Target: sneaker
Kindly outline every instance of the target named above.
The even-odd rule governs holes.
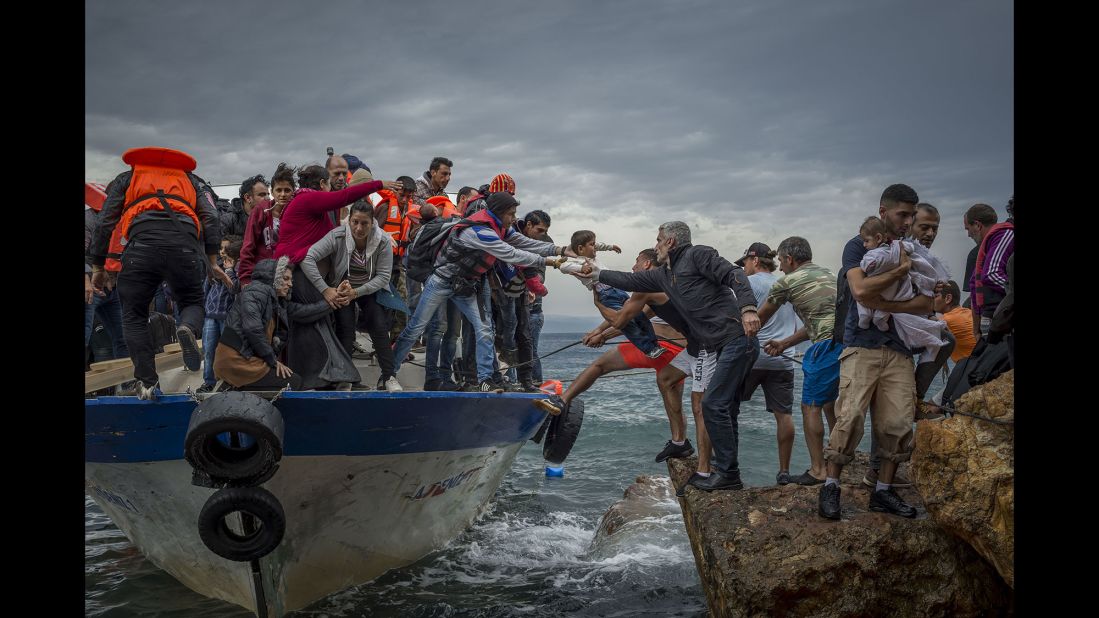
[[[439,391],[457,391],[461,390],[461,386],[451,380],[443,380],[437,389]]]
[[[555,416],[561,414],[565,408],[563,401],[560,397],[556,395],[548,399],[537,400],[533,402],[535,406],[550,414]]]
[[[841,517],[840,508],[840,488],[838,484],[826,484],[821,487],[818,502],[818,513],[821,517],[838,521]]]
[[[471,384],[464,389],[468,392],[480,392],[482,393],[493,392],[499,393],[503,391],[495,383],[490,380],[484,380],[475,385]]]
[[[657,463],[663,462],[670,458],[684,458],[694,454],[695,451],[688,438],[683,445],[676,445],[670,440],[667,441],[665,447],[658,454],[655,459]]]
[[[197,371],[201,369],[202,355],[198,348],[195,335],[191,328],[185,324],[179,326],[176,331],[177,339],[180,346],[185,367],[190,371]]]
[[[791,480],[793,482],[803,486],[811,486],[820,484],[826,481],[823,479],[818,479],[810,474],[810,470],[808,469],[801,475]]]
[[[916,509],[902,500],[892,488],[884,490],[877,490],[871,493],[868,510],[875,512],[879,512],[892,514],[907,518],[915,518],[917,514]]]
[[[214,391],[215,384],[209,384],[205,383],[199,387],[195,392],[197,394],[201,394],[210,393]]]
[[[776,476],[776,484],[782,486],[790,484],[793,480],[788,471],[780,471]]]
[[[390,376],[384,383],[384,390],[392,392],[396,392],[403,391],[404,389],[395,376]]]
[[[646,354],[649,358],[658,358],[664,354],[668,350],[661,346],[657,345],[654,349]]]
[[[410,362],[416,359],[413,353],[409,352],[404,362]]]
[[[158,385],[146,386],[140,382],[136,388],[136,395],[138,399],[150,401],[157,401],[159,397],[163,394]]]
[[[869,468],[861,482],[865,485],[872,488],[876,488],[879,476],[879,471]],[[911,487],[912,483],[909,479],[901,474],[898,469],[894,474],[894,479],[890,486],[906,488]]]
[[[541,392],[540,388],[534,384],[532,380],[527,380],[520,383],[520,392],[534,393]]]
[[[943,408],[931,402],[923,401],[917,405],[917,409],[914,418],[915,421],[924,420],[940,420],[945,419]]]
[[[423,387],[423,391],[439,391],[443,380],[436,379],[431,380],[426,380]]]

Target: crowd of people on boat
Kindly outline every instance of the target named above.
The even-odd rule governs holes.
[[[936,375],[989,342],[1011,344],[1014,202],[1008,201],[1006,222],[987,204],[975,204],[963,214],[964,229],[974,242],[960,286],[932,249],[941,224],[939,211],[905,184],[889,185],[880,197],[878,213],[853,226],[838,274],[815,263],[808,239],[790,235],[775,246],[755,241],[732,263],[712,247],[693,244],[690,225],[676,220],[658,226],[655,246],[638,252],[631,273],[607,270],[596,254],[623,249],[580,229],[562,247],[549,238],[550,213],[530,209],[520,219],[516,181],[503,172],[477,188],[464,186],[453,203],[446,192],[454,162],[435,156],[421,176],[380,182],[357,156],[331,154],[323,165],[277,166],[269,181],[260,173],[243,180],[236,200],[221,200],[195,170],[196,160],[181,151],[148,147],[128,151],[122,159],[132,167],[106,186],[106,199],[99,210],[85,206],[86,352],[96,316],[110,336],[112,355],[133,360],[136,396],[154,400],[161,394],[155,360],[158,321],[171,320],[186,369],[203,372],[202,393],[227,388],[245,390],[368,389],[353,359],[372,355],[380,368],[377,390],[404,390],[396,375],[416,350],[424,353],[425,391],[538,392],[543,379],[539,351],[546,267],[556,267],[586,286],[603,321],[582,338],[592,348],[625,336],[580,373],[567,389],[534,402],[554,416],[568,412],[570,404],[604,374],[629,369],[654,369],[672,434],[655,460],[694,455],[682,408],[685,379],[691,378],[691,409],[696,426],[697,469],[680,491],[740,489],[737,419],[741,404],[762,389],[764,405],[776,420],[778,484],[820,485],[819,515],[839,519],[839,476],[861,440],[866,413],[871,415],[871,463],[863,482],[872,487],[870,509],[913,518],[915,511],[893,489],[910,483],[896,469],[910,454],[915,420],[940,413],[940,400],[923,401]],[[798,476],[792,474],[794,362],[802,364],[801,413],[811,467]],[[373,345],[368,353],[355,334],[365,332]],[[792,353],[802,342],[809,343],[799,361]]]

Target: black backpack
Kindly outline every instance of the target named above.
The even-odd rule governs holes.
[[[420,227],[408,250],[408,261],[406,275],[411,279],[421,283],[425,283],[434,270],[434,263],[446,240],[457,224],[467,221],[456,217],[447,218],[437,217]]]
[[[1010,346],[1008,342],[990,343],[987,338],[981,338],[970,356],[958,362],[951,373],[943,390],[942,401],[943,405],[952,404],[972,388],[990,381],[1012,368],[1012,360],[1010,356]]]

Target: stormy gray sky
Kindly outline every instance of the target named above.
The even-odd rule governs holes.
[[[881,190],[896,181],[908,184],[944,214],[935,250],[960,281],[971,242],[962,228],[962,213],[975,202],[989,203],[1005,218],[1004,206],[1014,191],[1014,4],[1000,0],[941,2],[889,1],[767,2],[653,1],[280,2],[195,0],[191,2],[121,1],[85,3],[85,178],[104,183],[126,168],[119,156],[130,147],[153,145],[183,149],[197,157],[199,174],[214,184],[236,183],[255,172],[270,176],[278,163],[323,163],[326,146],[361,157],[381,179],[420,175],[436,154],[455,160],[449,191],[484,183],[501,170],[517,179],[520,215],[536,207],[551,213],[551,236],[562,245],[575,229],[593,229],[601,240],[620,244],[625,253],[601,255],[608,267],[628,269],[639,250],[652,246],[659,223],[680,218],[692,226],[695,244],[710,244],[733,261],[755,240],[775,246],[791,234],[809,239],[816,262],[836,270],[843,245],[876,209]],[[590,296],[572,277],[549,273],[547,314],[593,315]]]

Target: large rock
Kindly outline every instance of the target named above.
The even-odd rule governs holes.
[[[846,616],[869,615],[910,616],[991,616],[1012,614],[1013,592],[972,548],[930,521],[915,490],[900,489],[900,496],[920,510],[915,520],[868,512],[869,489],[860,483],[868,461],[862,452],[844,471],[841,481],[842,521],[823,520],[817,513],[819,486],[803,487],[795,484],[706,493],[690,487],[680,504],[711,613],[715,616]],[[684,460],[668,459],[669,474],[678,487],[694,470],[695,458]]]
[[[613,535],[630,522],[678,511],[678,505],[674,502],[674,488],[669,477],[641,475],[624,491],[623,498],[612,505],[603,515],[597,534],[604,537]]]
[[[993,565],[1009,586],[1014,587],[1014,461],[1014,447],[1014,371],[1009,371],[987,384],[973,389],[956,402],[956,411],[1002,421],[998,423],[958,414],[945,421],[919,421],[910,469],[930,515],[941,526],[964,540]]]

